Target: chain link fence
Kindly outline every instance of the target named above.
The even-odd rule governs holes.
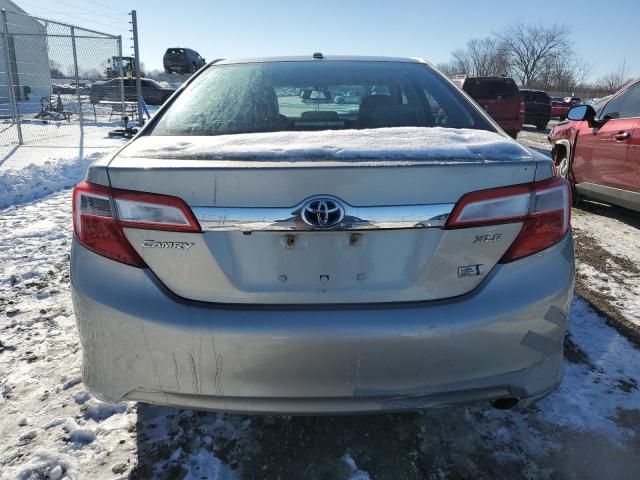
[[[0,150],[8,151],[18,145],[51,146],[99,146],[105,137],[104,130],[96,127],[119,124],[126,114],[133,118],[136,114],[135,92],[130,92],[130,99],[125,96],[125,82],[131,80],[123,78],[122,44],[121,37],[24,14],[2,10],[0,15]]]

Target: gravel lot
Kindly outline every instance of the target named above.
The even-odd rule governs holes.
[[[44,191],[32,196],[37,199],[0,210],[0,459],[0,479],[105,479],[109,478],[266,479],[517,479],[636,479],[640,470],[640,350],[637,333],[640,322],[640,220],[634,213],[598,204],[585,204],[574,210],[573,220],[578,266],[577,293],[572,307],[570,333],[566,342],[566,377],[560,389],[525,412],[496,411],[483,404],[399,415],[300,417],[263,417],[213,414],[131,403],[105,404],[90,396],[80,381],[80,351],[69,294],[68,255],[70,236],[70,190]],[[546,134],[526,130],[519,138],[524,143],[547,151]]]

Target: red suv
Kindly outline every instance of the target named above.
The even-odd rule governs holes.
[[[522,129],[525,109],[518,87],[514,80],[508,77],[500,76],[488,76],[486,77],[455,77],[451,80],[476,101],[480,107],[484,108],[499,125],[502,129],[515,138]]]
[[[640,78],[624,87],[595,110],[591,105],[578,105],[570,109],[567,115],[567,121],[559,124],[552,129],[549,138],[552,145],[552,152],[559,174],[569,179],[573,186],[576,194],[613,204],[640,211]]]

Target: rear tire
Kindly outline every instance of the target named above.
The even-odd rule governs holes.
[[[546,130],[548,121],[547,123],[542,123],[536,124],[536,126],[537,130],[542,131]]]
[[[572,203],[575,207],[579,204],[581,197],[577,192],[575,187],[575,183],[571,169],[570,161],[565,153],[563,151],[562,158],[556,160],[555,164],[559,176],[566,179],[570,184],[572,196]]]

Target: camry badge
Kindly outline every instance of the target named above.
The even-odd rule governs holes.
[[[150,240],[145,240],[142,244],[142,248],[152,248],[173,249],[189,250],[194,244],[194,242],[173,242]]]

